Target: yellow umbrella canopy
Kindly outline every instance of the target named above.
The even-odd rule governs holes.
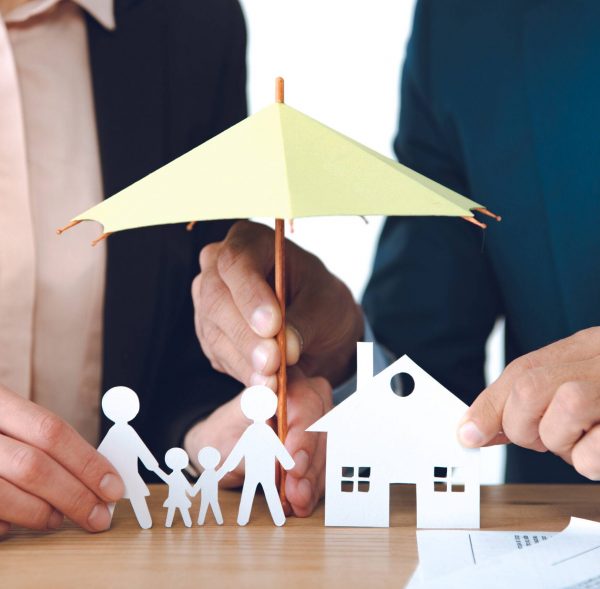
[[[102,224],[106,233],[146,226],[204,220],[262,217],[286,219],[314,216],[345,215],[425,215],[471,217],[474,209],[483,209],[481,205],[461,195],[335,131],[286,104],[276,102],[152,173],[106,200],[75,217],[73,221],[93,220]]]
[[[285,307],[284,219],[313,216],[353,215],[460,216],[484,229],[485,225],[473,217],[474,209],[500,220],[479,204],[378,153],[283,103],[283,79],[276,80],[276,103],[251,116],[74,218],[60,233],[82,221],[93,220],[103,225],[104,233],[94,244],[116,231],[147,226],[205,220],[275,217],[275,288],[282,315],[282,328],[277,337],[281,360],[278,376],[278,402],[277,423],[279,437],[284,441],[287,433]],[[280,472],[280,493],[284,501],[285,470]]]

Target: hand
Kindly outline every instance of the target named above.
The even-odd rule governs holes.
[[[233,226],[224,241],[206,246],[200,254],[201,272],[193,282],[192,293],[194,301],[196,331],[203,350],[215,369],[227,373],[246,385],[266,384],[275,390],[280,357],[275,338],[281,327],[281,315],[278,303],[270,283],[274,262],[274,232],[263,225],[242,221]],[[356,343],[363,337],[363,315],[347,287],[327,270],[320,260],[292,243],[286,242],[288,278],[287,335],[287,364],[297,364],[307,376],[324,376],[335,386],[354,373]]]
[[[523,447],[542,452],[549,450],[574,466],[579,473],[593,480],[600,480],[600,326],[585,330],[517,359],[508,366],[498,380],[481,393],[467,412],[459,429],[459,438],[466,447],[474,447],[511,442]]]
[[[77,524],[91,532],[106,530],[110,525],[111,518],[105,503],[119,500],[124,492],[124,486],[119,476],[110,463],[82,438],[74,429],[50,412],[22,398],[0,386],[0,480],[0,533],[7,532],[11,524],[39,530],[55,529],[61,526],[65,515]]]
[[[288,433],[285,443],[286,448],[293,458],[296,465],[286,475],[286,496],[295,515],[301,517],[309,516],[324,493],[325,475],[325,434],[304,431],[313,423],[332,408],[332,394],[330,385],[323,378],[306,378],[297,370],[291,370],[288,385]],[[215,410],[213,414],[190,430],[185,440],[185,447],[191,457],[196,457],[199,449],[208,445],[218,448],[223,457],[227,457],[250,423],[243,415],[240,409],[240,401],[239,396]],[[239,487],[243,482],[244,472],[243,463],[223,477],[221,484],[226,487]]]

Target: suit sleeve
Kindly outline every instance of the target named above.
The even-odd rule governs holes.
[[[244,119],[247,115],[246,86],[247,79],[246,64],[246,54],[247,36],[245,22],[241,7],[237,0],[227,0],[227,4],[230,5],[229,11],[230,19],[229,23],[230,35],[228,58],[222,68],[217,109],[214,118],[213,136],[218,134]]]
[[[434,377],[469,404],[485,386],[484,371],[486,340],[501,310],[497,286],[484,247],[484,236],[480,230],[459,219],[439,217],[407,218],[396,217],[386,220],[379,242],[372,275],[364,296],[363,305],[377,340],[397,355],[407,354]],[[403,164],[464,195],[469,196],[468,176],[461,158],[461,146],[451,116],[444,113],[439,103],[444,90],[437,82],[432,64],[435,44],[440,42],[432,31],[431,2],[419,1],[416,8],[412,35],[408,46],[401,87],[401,107],[399,129],[394,145],[397,157]]]

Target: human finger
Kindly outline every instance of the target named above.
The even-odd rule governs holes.
[[[325,468],[326,438],[324,433],[314,433],[318,440],[312,463],[303,477],[297,477],[288,475],[286,478],[286,496],[296,517],[306,517],[312,514],[319,501],[323,496],[325,488]]]
[[[514,382],[512,390],[507,397],[502,417],[502,429],[504,433],[511,442],[525,448],[540,452],[548,451],[540,438],[539,426],[542,418],[555,393],[556,389],[546,372],[546,368],[538,368],[527,371]]]
[[[106,505],[85,485],[43,451],[3,435],[0,435],[0,477],[22,490],[43,500],[68,517],[77,524],[89,531],[102,531],[110,527],[111,517]]]
[[[552,402],[559,389],[564,383],[582,381],[597,377],[600,381],[600,357],[576,362],[571,362],[536,368],[532,368],[515,380],[512,391],[507,400],[504,411],[502,427],[504,432],[513,443],[523,447],[542,452],[547,450],[540,437],[540,423],[546,411]]]
[[[582,381],[584,382],[566,382],[559,387],[540,423],[539,430],[541,440],[548,449],[568,462],[572,463],[571,455],[574,447],[596,424],[600,423],[600,382]]]
[[[11,527],[10,523],[6,521],[0,521],[0,537],[6,536],[10,531]]]
[[[8,481],[0,478],[0,522],[8,522],[25,528],[41,530],[56,529],[62,525],[64,518],[62,514],[54,509],[49,503],[20,489]]]
[[[525,376],[527,372],[537,368],[551,368],[559,365],[588,360],[596,355],[600,341],[600,328],[591,328],[577,333],[569,337],[522,356],[512,362],[507,366],[498,379],[484,390],[477,398],[465,414],[459,425],[458,436],[462,444],[467,447],[477,447],[488,445],[502,430],[504,408],[516,382]]]
[[[286,481],[286,495],[295,514],[302,517],[311,514],[322,493],[323,474],[325,463],[325,439],[322,433],[306,432],[306,429],[332,408],[331,388],[325,379],[313,378],[297,380],[292,383],[288,405],[289,426],[286,446],[294,458],[295,466],[288,473]]]
[[[252,377],[255,373],[254,367],[249,363],[247,358],[241,353],[235,343],[221,330],[219,326],[211,323],[205,326],[206,341],[210,341],[210,346],[211,352],[206,355],[213,369],[231,376],[242,383],[246,386],[250,386],[252,381]]]
[[[297,287],[295,295],[287,310],[286,321],[297,332],[291,334],[292,342],[294,337],[299,341],[293,345],[295,350],[308,352],[313,363],[319,363],[321,354],[329,358],[332,350],[343,351],[343,356],[347,357],[349,348],[353,359],[356,343],[361,340],[364,332],[364,318],[362,310],[345,284],[327,270],[319,259],[309,254],[305,255],[310,258],[311,276],[315,276],[314,281],[305,281]]]
[[[571,453],[571,457],[573,466],[579,473],[591,480],[597,481],[600,480],[600,425],[596,425],[591,429],[575,444]]]
[[[266,279],[273,267],[274,261],[274,233],[269,227],[246,221],[240,221],[233,226],[219,249],[217,260],[218,272],[231,293],[234,302],[247,323],[260,337],[271,338],[278,334],[281,324],[281,313],[275,294]]]
[[[270,375],[276,371],[279,365],[279,353],[275,340],[258,336],[240,312],[234,301],[230,291],[216,269],[212,267],[205,270],[193,281],[192,292],[195,309],[195,321],[196,331],[205,355],[221,370],[228,354],[220,347],[221,335],[227,336],[244,360],[243,365],[233,364],[231,376],[248,385],[250,373]]]
[[[4,388],[0,393],[0,432],[44,452],[82,483],[95,495],[106,502],[116,501],[122,497],[125,489],[122,481],[117,472],[107,459],[100,454],[69,425],[54,414],[35,404],[21,398]]]

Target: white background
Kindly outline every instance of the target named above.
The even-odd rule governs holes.
[[[256,112],[274,101],[274,81],[277,76],[285,77],[285,102],[386,156],[393,157],[392,144],[397,125],[400,72],[412,21],[415,0],[259,0],[241,0],[248,27],[248,56],[250,113]],[[368,278],[376,243],[382,222],[381,218],[370,218],[368,226],[359,218],[296,219],[291,239],[320,256],[331,271],[343,279],[359,300]],[[502,477],[503,451],[493,449],[486,451],[483,461],[483,479],[489,483],[501,482]],[[497,328],[488,345],[490,352],[487,370],[488,379],[494,379],[502,369],[501,330]]]

